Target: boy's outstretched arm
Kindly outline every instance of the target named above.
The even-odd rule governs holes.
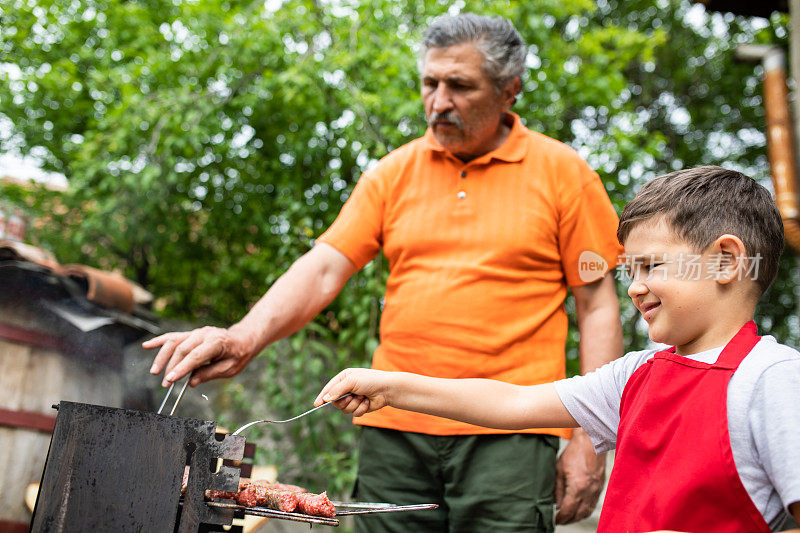
[[[351,368],[341,372],[327,383],[316,399],[314,405],[319,405],[348,393],[352,395],[333,404],[342,411],[359,416],[386,406],[444,417],[486,427],[511,430],[538,427],[577,427],[577,423],[564,406],[552,383],[530,386],[520,386],[488,379],[452,379],[434,378],[410,373]]]

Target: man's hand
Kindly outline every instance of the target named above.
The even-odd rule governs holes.
[[[596,455],[592,444],[589,438],[583,430],[577,428],[573,433],[573,437],[569,442],[559,458],[557,464],[555,489],[556,503],[558,511],[555,520],[556,524],[568,524],[588,517],[595,508],[605,481],[605,454]]]
[[[166,386],[177,381],[191,372],[195,371],[190,381],[192,388],[208,380],[225,377],[231,377],[239,373],[255,355],[247,336],[230,329],[211,327],[203,327],[192,331],[167,333],[145,342],[141,345],[146,349],[160,348],[150,370],[151,374],[158,374],[165,370],[165,376],[161,386]]]
[[[592,283],[571,288],[575,301],[578,327],[580,335],[579,352],[582,374],[592,371],[618,357],[622,352],[622,335],[614,277],[608,273],[603,278]],[[605,454],[596,455],[590,440],[582,429],[575,429],[572,438],[558,460],[555,489],[558,512],[555,520],[557,524],[565,524],[580,520],[590,515],[597,503],[605,480]]]

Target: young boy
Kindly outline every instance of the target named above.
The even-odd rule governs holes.
[[[757,302],[774,279],[783,245],[782,220],[768,191],[743,174],[716,167],[700,167],[664,175],[646,184],[622,213],[618,233],[632,281],[627,292],[649,326],[652,341],[673,346],[668,350],[634,351],[586,376],[526,387],[482,379],[437,379],[414,374],[349,368],[332,379],[321,391],[314,405],[351,393],[334,405],[356,417],[387,405],[502,429],[583,426],[600,452],[616,448],[616,456],[597,531],[638,532],[665,529],[696,532],[767,532],[780,527],[789,511],[800,522],[800,353],[767,336],[759,337],[752,319]]]

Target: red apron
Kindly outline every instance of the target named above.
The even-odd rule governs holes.
[[[745,325],[723,349],[716,363],[706,364],[676,355],[674,347],[668,351],[660,351],[635,371],[625,386],[621,401],[616,456],[597,532],[630,533],[667,529],[697,533],[771,532],[769,527],[747,493],[736,470],[730,445],[727,415],[727,392],[729,381],[740,363],[759,340],[755,324],[751,321]]]

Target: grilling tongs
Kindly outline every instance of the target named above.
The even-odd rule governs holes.
[[[184,394],[185,391],[193,374],[193,372],[186,376],[185,381],[171,410],[169,414],[171,416],[173,415]],[[170,386],[157,412],[157,414],[161,414],[163,409],[175,386],[175,381]]]
[[[285,423],[293,421],[309,414],[329,404],[337,401],[350,395],[350,393],[346,393],[335,399],[329,401],[291,418],[284,420],[272,420],[264,419],[251,422],[241,427],[232,434],[237,435],[251,426],[261,423]],[[187,377],[169,414],[170,416],[173,415],[184,394],[193,373],[190,373]],[[156,414],[160,415],[169,398],[176,383],[173,382],[167,392]]]

